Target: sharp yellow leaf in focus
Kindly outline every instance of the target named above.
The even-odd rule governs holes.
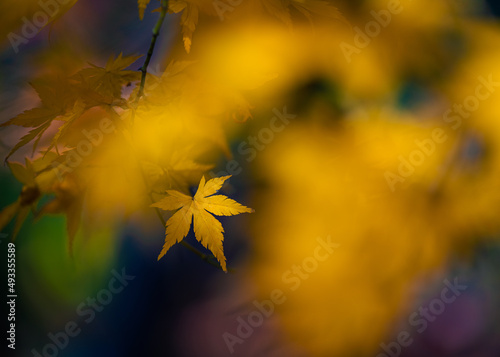
[[[197,191],[194,197],[189,196],[175,190],[167,190],[167,196],[163,199],[150,206],[169,211],[173,210],[177,210],[166,223],[166,236],[163,248],[157,260],[162,258],[171,246],[181,241],[189,232],[192,220],[194,219],[193,225],[196,238],[203,246],[211,251],[219,262],[223,270],[227,273],[226,264],[226,259],[223,252],[223,237],[224,230],[221,224],[212,214],[222,216],[229,216],[244,213],[251,213],[255,210],[242,205],[235,201],[223,195],[214,195],[231,176],[224,176],[207,181],[202,177]]]

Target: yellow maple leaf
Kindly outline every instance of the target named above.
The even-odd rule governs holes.
[[[70,78],[77,81],[80,87],[88,89],[95,92],[100,95],[111,99],[115,98],[117,99],[121,98],[122,87],[127,83],[140,80],[140,73],[137,71],[130,71],[124,69],[130,66],[142,56],[130,55],[132,56],[125,56],[121,53],[115,58],[114,56],[110,56],[104,68],[89,63],[91,67],[82,69]]]
[[[37,214],[38,217],[48,214],[62,214],[66,216],[66,226],[68,238],[68,251],[71,257],[73,254],[73,245],[76,234],[80,226],[82,215],[84,199],[84,191],[74,176],[68,175],[64,181],[56,184],[54,188],[55,198],[44,205]]]
[[[290,10],[293,9],[300,12],[303,16],[309,20],[311,24],[314,24],[314,16],[320,16],[341,21],[345,23],[348,23],[339,10],[332,5],[330,1],[320,0],[261,0],[264,7],[269,13],[290,27],[292,26],[292,18]]]
[[[138,0],[138,4],[139,16],[140,20],[143,20],[145,9],[146,9],[148,4],[149,4],[150,0]]]
[[[9,222],[16,218],[14,228],[12,234],[12,240],[14,240],[28,216],[30,211],[34,210],[42,196],[42,193],[46,192],[48,188],[52,186],[54,177],[49,169],[51,166],[51,162],[58,156],[54,153],[48,153],[44,156],[40,157],[32,162],[26,158],[25,161],[25,166],[16,162],[8,162],[8,165],[13,175],[23,186],[22,190],[17,200],[0,211],[0,231],[4,229]]]
[[[143,167],[146,177],[150,183],[154,191],[159,192],[164,192],[168,189],[173,189],[185,192],[189,192],[189,186],[198,182],[198,179],[202,173],[213,168],[214,165],[201,164],[192,159],[192,155],[191,148],[186,148],[181,150],[176,150],[169,154],[162,156],[166,159],[159,162],[143,162]]]
[[[198,241],[212,252],[219,262],[223,270],[227,273],[226,264],[226,259],[223,252],[223,237],[224,230],[221,224],[212,214],[222,216],[229,216],[244,213],[251,213],[255,210],[242,205],[235,201],[223,195],[214,195],[222,186],[225,181],[232,176],[224,176],[207,181],[202,177],[197,191],[194,197],[189,196],[174,190],[167,190],[167,196],[163,199],[153,204],[152,206],[167,211],[177,210],[166,223],[166,236],[163,248],[157,260],[162,258],[171,246],[183,240],[190,230],[192,220],[194,220],[193,226],[195,235]]]
[[[181,20],[183,37],[183,41],[186,52],[189,53],[191,48],[192,41],[192,37],[197,25],[199,16],[199,6],[196,4],[188,1],[178,0],[171,0],[169,3],[169,13],[178,13],[182,12]]]

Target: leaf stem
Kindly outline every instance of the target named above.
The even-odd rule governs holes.
[[[137,96],[135,100],[136,105],[144,94],[144,90],[147,72],[148,67],[153,54],[157,38],[159,36],[160,30],[168,10],[168,0],[161,0],[161,8],[160,15],[152,31],[152,36],[150,46],[144,63],[140,70],[142,72],[141,76],[141,80],[139,90]]]

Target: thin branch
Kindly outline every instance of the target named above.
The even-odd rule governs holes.
[[[141,75],[141,81],[138,93],[134,103],[136,106],[140,99],[144,94],[144,90],[147,72],[148,67],[153,54],[157,38],[158,37],[164,20],[168,10],[168,0],[161,0],[161,8],[160,15],[157,21],[155,26],[152,31],[152,36],[150,46],[144,63],[141,69],[142,74]]]

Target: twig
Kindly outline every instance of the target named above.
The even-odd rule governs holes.
[[[144,90],[147,72],[148,67],[153,54],[157,38],[159,36],[160,30],[167,12],[168,10],[168,0],[161,0],[161,8],[160,15],[157,21],[155,26],[152,31],[152,36],[150,46],[144,63],[140,70],[142,72],[141,76],[141,80],[138,93],[134,103],[136,106],[140,99],[144,94]]]

